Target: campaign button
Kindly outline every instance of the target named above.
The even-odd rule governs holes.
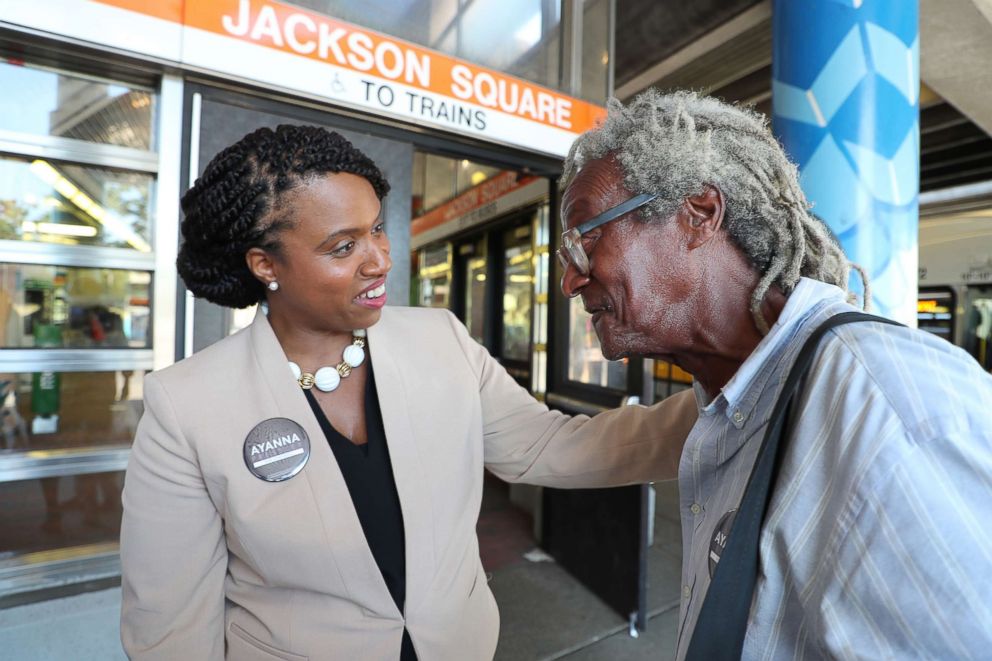
[[[251,430],[245,440],[243,451],[245,463],[251,473],[260,479],[270,482],[278,482],[286,480],[298,474],[308,461],[310,454],[310,442],[307,434],[300,424],[286,418],[271,418],[261,422]]]

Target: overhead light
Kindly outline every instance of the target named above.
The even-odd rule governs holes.
[[[462,159],[461,164],[462,168],[468,168],[470,164],[470,161],[466,159]]]
[[[526,262],[530,259],[532,255],[532,251],[529,249],[525,251],[513,256],[508,259],[508,263],[511,265],[517,265]]]
[[[151,252],[151,245],[136,233],[114,214],[105,210],[102,206],[93,200],[46,161],[37,158],[29,165],[29,170],[102,225],[113,235],[121,238],[127,243],[141,252]]]
[[[450,271],[450,265],[447,263],[439,263],[431,266],[422,267],[419,272],[420,277],[425,278],[433,278]]]
[[[37,223],[35,231],[46,234],[51,234],[76,237],[92,237],[96,236],[98,232],[97,228],[92,226],[72,224],[46,223]]]

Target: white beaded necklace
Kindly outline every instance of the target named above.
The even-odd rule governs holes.
[[[360,366],[365,361],[366,329],[355,329],[353,333],[353,342],[343,350],[342,361],[335,367],[326,366],[320,368],[313,373],[303,372],[297,363],[290,361],[288,363],[290,370],[302,389],[308,390],[315,386],[323,392],[331,392],[339,386],[342,378],[349,376],[353,368]]]

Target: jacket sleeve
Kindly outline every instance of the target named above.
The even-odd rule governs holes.
[[[145,411],[138,426],[125,478],[121,535],[122,590],[121,639],[129,658],[145,660],[204,659],[224,659],[224,583],[227,567],[227,553],[220,516],[208,494],[194,453],[183,434],[167,393],[154,373],[145,378]]]
[[[676,478],[683,445],[697,417],[697,407],[691,390],[679,393],[650,407],[626,406],[591,417],[580,415],[572,417],[549,409],[517,384],[485,349],[471,338],[456,318],[449,316],[457,341],[478,379],[483,421],[484,454],[486,467],[503,480],[557,487],[581,488],[615,486]]]

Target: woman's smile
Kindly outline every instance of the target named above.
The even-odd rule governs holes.
[[[358,304],[371,309],[381,309],[386,303],[387,297],[385,283],[385,277],[362,292],[352,300]]]

